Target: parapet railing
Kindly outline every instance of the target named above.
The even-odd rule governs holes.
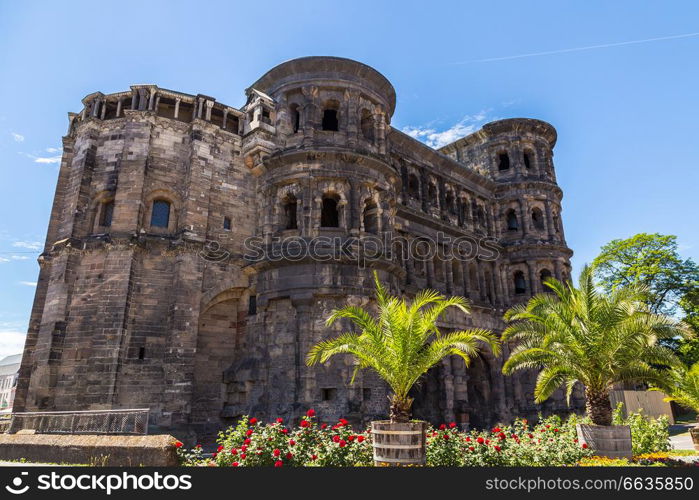
[[[9,425],[4,432],[11,433],[16,433],[21,430],[32,430],[38,434],[111,434],[144,435],[148,434],[149,409],[118,409],[114,410],[62,411],[38,412],[26,412],[12,413]]]

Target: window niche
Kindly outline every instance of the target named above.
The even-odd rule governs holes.
[[[545,283],[545,279],[546,280],[552,277],[552,273],[548,269],[544,269],[540,271],[540,280],[543,291],[547,293],[553,293],[553,289],[552,291]]]
[[[102,228],[107,228],[111,227],[112,223],[114,208],[114,200],[106,200],[99,204],[98,226]]]
[[[411,198],[416,199],[420,199],[420,183],[417,176],[414,174],[410,174],[408,178],[408,194]]]
[[[297,211],[298,201],[295,195],[290,193],[291,194],[286,195],[283,201],[283,229],[290,230],[298,229]]]
[[[339,119],[338,115],[339,103],[336,101],[331,101],[326,104],[323,110],[322,123],[322,130],[327,131],[339,131]]]
[[[373,199],[368,199],[365,203],[362,215],[364,229],[365,233],[378,234],[379,230],[379,226],[378,207],[376,203]]]
[[[516,295],[521,295],[526,293],[526,283],[523,271],[516,271],[513,276],[514,282],[514,291]]]
[[[509,209],[506,214],[506,222],[508,231],[519,231],[519,225],[516,213],[514,209]]]
[[[524,165],[527,170],[530,170],[532,167],[532,153],[529,151],[524,151],[523,154],[523,159]]]
[[[371,143],[373,143],[375,139],[374,130],[374,119],[372,115],[369,110],[363,109],[361,114],[361,118],[360,123],[362,134],[365,140]]]
[[[153,228],[161,228],[165,229],[169,228],[171,204],[168,200],[157,199],[153,201],[151,213],[150,226]]]
[[[498,171],[505,171],[509,170],[510,166],[510,161],[509,156],[507,152],[501,152],[499,153],[498,154]]]
[[[292,104],[290,107],[290,119],[292,132],[295,134],[299,132],[300,128],[300,110],[298,104]]]
[[[339,197],[334,194],[325,194],[322,199],[321,222],[321,227],[328,228],[339,228]]]
[[[531,214],[532,224],[535,229],[541,231],[544,229],[544,223],[542,210],[538,208],[534,208]]]

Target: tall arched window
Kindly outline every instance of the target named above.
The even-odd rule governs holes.
[[[532,156],[531,152],[527,151],[526,150],[523,154],[523,158],[524,164],[526,169],[531,169],[532,163]]]
[[[292,127],[293,133],[298,133],[300,126],[300,113],[298,104],[292,104],[290,108],[290,119]]]
[[[155,200],[153,203],[152,208],[150,226],[153,227],[166,228],[169,226],[170,214],[170,209],[171,205],[168,201],[164,200]]]
[[[532,211],[532,223],[535,229],[539,230],[543,230],[544,228],[544,224],[543,215],[542,211],[538,208],[534,208]]]
[[[463,285],[462,264],[459,259],[452,259],[452,278],[453,288],[452,292],[456,292],[463,289]]]
[[[374,120],[372,115],[369,110],[365,109],[362,111],[360,124],[363,137],[368,141],[374,143]]]
[[[523,271],[516,271],[514,274],[514,282],[515,294],[519,294],[518,295],[526,293],[526,283]]]
[[[453,193],[451,191],[447,191],[445,198],[446,210],[447,208],[448,213],[452,214],[456,214],[455,198],[454,197]]]
[[[339,227],[339,217],[338,204],[339,198],[335,195],[325,195],[322,200],[321,227]]]
[[[477,210],[477,220],[479,225],[482,229],[486,229],[486,219],[485,212],[482,206],[478,205]]]
[[[339,105],[336,101],[332,101],[328,103],[323,111],[322,126],[322,130],[329,131],[339,131],[338,113],[338,109]]]
[[[363,219],[364,231],[368,233],[377,234],[379,230],[378,225],[378,206],[372,199],[368,199],[365,204],[362,216]]]
[[[114,204],[114,200],[110,200],[104,202],[100,204],[99,221],[99,226],[104,227],[110,227],[112,223]]]
[[[507,230],[510,231],[519,231],[519,226],[516,213],[514,209],[509,209],[506,214]]]
[[[408,195],[415,199],[420,199],[420,184],[418,179],[415,174],[410,174],[408,178]]]
[[[284,199],[283,203],[284,221],[284,229],[298,229],[297,216],[297,199],[294,194],[288,194]]]
[[[553,292],[549,287],[545,285],[544,281],[547,279],[552,277],[552,273],[547,269],[543,269],[540,273],[540,280],[542,288],[544,292],[551,293]]]
[[[436,185],[432,182],[431,181],[428,185],[428,202],[434,206],[438,206],[438,201],[437,190]]]
[[[502,152],[498,154],[498,170],[501,171],[508,170],[510,167],[510,163],[509,156],[506,152]]]

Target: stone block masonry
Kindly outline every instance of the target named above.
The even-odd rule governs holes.
[[[326,420],[344,417],[358,425],[387,416],[387,388],[373,374],[362,374],[349,386],[353,365],[339,360],[324,367],[306,368],[303,358],[311,345],[339,330],[329,331],[323,322],[333,309],[351,303],[364,306],[372,303],[372,269],[397,293],[409,297],[426,287],[469,298],[472,315],[448,314],[442,325],[445,331],[479,326],[501,332],[503,310],[544,290],[542,280],[549,276],[568,279],[572,252],[565,244],[561,214],[562,193],[556,182],[552,156],[557,134],[550,124],[530,119],[500,120],[437,151],[390,127],[396,96],[391,83],[374,69],[355,61],[331,57],[308,57],[282,63],[247,88],[247,104],[238,110],[205,95],[189,95],[146,84],[108,95],[97,92],[84,97],[82,111],[70,114],[59,174],[15,400],[17,411],[149,407],[153,426],[190,442],[209,440],[243,414],[297,419],[311,406]],[[502,377],[502,360],[485,353],[467,369],[460,359],[447,359],[427,375],[415,393],[415,416],[437,423],[453,420],[464,426],[488,426],[516,415],[534,418],[538,412],[568,411],[562,394],[543,405],[533,405],[534,373]],[[350,241],[354,238],[394,236],[409,244],[432,241],[437,252],[428,256],[381,253],[364,268],[342,256],[331,259],[274,257],[282,239]],[[452,243],[439,243],[444,236],[490,243],[491,253],[474,258],[456,259]],[[251,259],[246,244],[254,237],[264,251],[261,258]]]

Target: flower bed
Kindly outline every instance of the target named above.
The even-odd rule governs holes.
[[[645,442],[645,455],[637,455],[632,461],[603,459],[592,456],[591,450],[578,442],[575,425],[585,420],[573,415],[566,420],[556,416],[549,417],[532,426],[525,419],[517,419],[512,425],[495,427],[490,430],[463,432],[453,423],[428,428],[426,439],[427,466],[553,466],[642,465],[687,465],[684,461],[674,458],[666,452],[666,439]],[[332,425],[318,422],[315,413],[312,409],[297,423],[289,425],[280,419],[266,425],[255,418],[243,417],[237,425],[219,434],[217,451],[211,456],[205,456],[200,446],[187,451],[180,443],[178,454],[183,465],[240,467],[269,466],[279,467],[320,466],[340,467],[373,465],[371,437],[369,430],[355,431],[344,418]],[[647,433],[640,419],[636,419],[637,432]],[[648,425],[659,431],[657,421],[648,420]]]

